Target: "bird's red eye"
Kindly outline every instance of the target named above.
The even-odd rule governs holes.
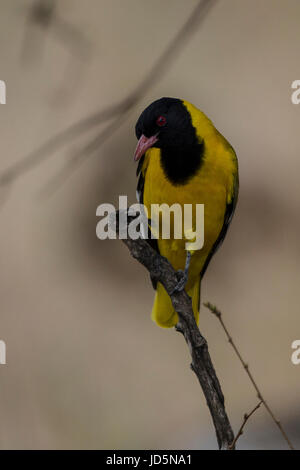
[[[167,121],[165,117],[163,116],[159,116],[156,121],[156,124],[160,127],[164,126],[165,125]]]

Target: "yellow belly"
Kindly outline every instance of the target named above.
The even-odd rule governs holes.
[[[223,225],[227,199],[227,180],[223,170],[217,166],[208,165],[204,162],[196,175],[184,185],[174,185],[166,178],[160,162],[160,149],[152,149],[147,152],[147,166],[145,178],[144,195],[144,203],[150,215],[151,211],[151,204],[167,204],[170,206],[175,203],[179,203],[183,208],[184,204],[204,204],[204,244],[202,249],[195,251],[192,256],[187,286],[187,290],[196,282],[215,241],[217,240]],[[187,239],[174,239],[174,235],[171,228],[171,239],[158,239],[159,252],[170,261],[175,270],[184,269],[186,256],[186,251],[185,246]]]

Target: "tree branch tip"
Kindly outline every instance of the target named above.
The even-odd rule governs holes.
[[[220,315],[222,315],[220,310],[214,305],[209,302],[204,302],[203,305],[207,308],[215,315],[219,318],[222,316]]]
[[[180,332],[178,333],[184,334],[184,332],[180,325],[176,324],[175,327],[176,332]]]
[[[249,419],[257,410],[260,406],[262,402],[261,400],[252,410],[250,413],[245,413],[243,417],[243,421],[241,426],[233,441],[228,447],[229,450],[233,450],[234,449],[237,442],[241,435],[243,435],[244,431],[244,428]]]

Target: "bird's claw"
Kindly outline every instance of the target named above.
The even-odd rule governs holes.
[[[175,272],[178,280],[178,282],[172,292],[172,294],[180,292],[185,288],[188,279],[188,275],[187,272],[182,270],[179,270]]]
[[[187,251],[185,266],[185,269],[183,270],[180,269],[176,271],[176,275],[178,280],[177,284],[174,289],[173,288],[172,294],[180,292],[184,289],[188,280],[189,269],[190,265],[191,257],[191,252]]]

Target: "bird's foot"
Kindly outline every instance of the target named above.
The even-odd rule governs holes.
[[[175,287],[172,292],[172,294],[180,292],[184,289],[188,279],[188,275],[185,270],[179,270],[177,271],[176,272],[176,276],[178,280],[178,281]]]
[[[172,294],[180,292],[184,289],[188,280],[188,276],[190,263],[191,258],[191,254],[188,250],[186,258],[185,269],[176,271],[176,275],[178,280],[178,282],[174,289],[173,288]]]

